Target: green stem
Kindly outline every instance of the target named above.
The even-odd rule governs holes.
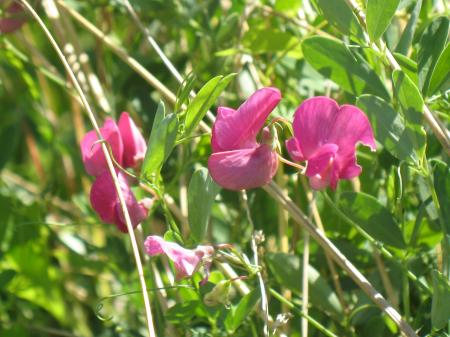
[[[312,325],[325,335],[331,337],[339,337],[336,335],[321,324],[309,315],[303,313],[303,311],[276,291],[274,289],[270,288],[269,293],[275,298],[298,314],[303,317]]]
[[[383,247],[381,243],[376,240],[372,237],[357,224],[345,215],[335,204],[328,195],[327,193],[322,193],[326,202],[327,202],[340,217],[350,224],[366,239],[370,242],[380,251],[383,256],[392,261],[396,263],[396,258],[385,248]],[[430,288],[422,281],[418,279],[418,277],[408,270],[407,273],[408,277],[430,295],[432,294]]]

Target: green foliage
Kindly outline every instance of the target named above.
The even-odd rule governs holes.
[[[381,0],[367,0],[367,28],[369,36],[372,41],[376,41],[380,38],[387,28],[391,21],[394,15],[399,4],[400,0],[385,1]]]
[[[450,318],[450,283],[441,273],[437,271],[433,271],[433,297],[431,317],[432,321],[432,325],[434,329],[441,329],[445,327],[448,322]]]

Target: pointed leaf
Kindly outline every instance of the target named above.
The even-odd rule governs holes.
[[[349,218],[375,239],[387,245],[403,249],[406,245],[401,231],[396,221],[392,215],[377,199],[370,195],[364,193],[348,192],[344,192],[340,197],[338,205],[342,212]]]
[[[447,164],[441,161],[437,161],[434,170],[434,185],[439,202],[443,218],[446,220],[446,231],[447,235],[450,235],[450,188],[450,169]]]
[[[422,4],[422,0],[417,0],[412,12],[409,20],[396,47],[395,52],[405,55],[407,54],[412,42],[414,35],[418,18],[420,13]]]
[[[346,46],[340,41],[336,39],[324,37],[314,36],[304,40],[302,44],[302,48],[306,61],[323,75],[337,83],[345,90],[357,96],[363,93],[372,93],[386,99],[390,99],[387,91],[383,83],[377,75],[364,60],[356,59]]]
[[[445,17],[439,17],[432,21],[427,27],[422,35],[419,45],[420,47],[418,54],[419,85],[419,87],[423,93],[427,93],[431,77],[440,55],[445,46],[448,37],[450,20]]]
[[[246,294],[232,310],[230,310],[224,322],[226,328],[228,333],[231,334],[235,332],[244,321],[252,312],[255,308],[260,298],[260,293],[257,289],[253,289],[250,293]]]
[[[335,26],[343,33],[347,35],[353,34],[355,36],[362,36],[363,34],[362,30],[355,15],[352,10],[347,4],[344,0],[318,0],[317,3],[323,13],[325,17],[331,24]]]
[[[207,112],[216,101],[218,97],[221,93],[226,87],[229,83],[229,82],[237,75],[233,73],[226,76],[217,76],[213,78],[204,85],[186,109],[185,130],[184,137],[189,136],[192,131],[196,128]]]
[[[367,28],[369,36],[372,41],[377,41],[385,31],[389,25],[393,17],[394,16],[400,0],[391,0],[387,1],[383,0],[367,0]]]
[[[432,74],[431,77],[427,93],[427,97],[433,95],[449,77],[450,73],[450,42],[444,50],[441,55],[440,55]],[[448,87],[443,89],[448,91]]]

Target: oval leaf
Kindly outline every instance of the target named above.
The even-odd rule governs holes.
[[[406,245],[401,231],[396,221],[389,211],[376,199],[374,197],[364,193],[349,192],[345,192],[340,196],[339,207],[344,214],[375,239],[387,245],[403,249]]]
[[[435,67],[431,76],[430,82],[427,93],[427,96],[430,96],[436,92],[441,86],[445,81],[445,80],[449,78],[450,70],[450,44],[448,44],[444,50],[441,55],[440,55]],[[448,87],[443,90],[448,90]]]
[[[191,179],[188,190],[188,214],[189,224],[193,238],[199,243],[206,235],[211,209],[216,196],[220,192],[220,187],[213,181],[206,168],[201,168],[194,173]]]

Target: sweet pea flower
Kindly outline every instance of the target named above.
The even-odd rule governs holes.
[[[24,10],[22,6],[18,3],[11,3],[3,12],[4,17],[0,17],[0,33],[4,34],[13,32],[19,29],[26,22]],[[0,1],[0,5],[5,1]]]
[[[209,275],[209,271],[212,261],[212,257],[214,253],[214,248],[211,246],[200,245],[194,249],[186,249],[175,243],[166,241],[162,238],[158,236],[150,236],[146,238],[144,245],[146,253],[151,256],[162,254],[166,255],[174,264],[176,271],[177,280],[186,277],[191,277],[198,268],[203,264],[206,275],[201,284],[205,284]]]
[[[356,162],[356,144],[361,143],[370,147],[373,152],[376,148],[374,136],[369,120],[361,110],[352,105],[344,105],[340,106],[332,99],[325,97],[314,97],[304,101],[295,112],[293,125],[294,137],[288,140],[286,144],[289,153],[294,161],[308,161],[305,173],[308,177],[312,188],[318,190],[323,189],[330,185],[332,189],[336,188],[339,179],[350,179],[360,175],[362,169]]]
[[[129,167],[135,168],[143,161],[147,149],[147,145],[145,140],[135,124],[127,112],[123,112],[120,117],[118,124],[118,128],[123,142],[124,147],[123,160],[123,167]]]
[[[109,171],[104,171],[104,173],[97,177],[91,188],[90,197],[91,205],[105,223],[115,224],[119,230],[125,233],[128,232],[124,216],[111,175]],[[134,228],[146,218],[148,214],[149,203],[149,199],[145,199],[138,202],[135,197],[129,186],[125,175],[120,172],[116,172],[119,183],[130,217],[131,223]]]
[[[144,138],[127,112],[123,112],[120,117],[118,126],[112,118],[107,118],[104,124],[100,129],[102,136],[109,145],[112,151],[115,161],[125,168],[136,168],[139,163],[143,160],[147,147]],[[86,170],[90,175],[97,176],[103,173],[107,168],[106,161],[100,143],[96,143],[98,139],[96,132],[93,130],[87,133],[81,142],[82,159],[85,166]]]
[[[85,135],[80,144],[83,162],[88,173],[96,177],[96,179],[90,191],[90,198],[91,204],[94,209],[99,215],[102,221],[116,225],[120,231],[127,232],[126,222],[122,210],[111,175],[108,169],[106,161],[101,145],[98,140],[97,134],[92,130]],[[102,136],[109,145],[113,156],[116,162],[123,167],[127,168],[131,167],[136,168],[143,159],[147,148],[143,137],[130,117],[128,113],[123,112],[120,117],[118,126],[112,118],[106,118],[104,125],[99,129]],[[137,201],[132,191],[124,174],[116,172],[120,187],[124,196],[126,205],[129,212],[131,223],[134,228],[147,217],[149,205],[148,199]]]
[[[278,165],[278,157],[272,146],[270,134],[267,128],[263,129],[266,119],[282,98],[278,89],[267,87],[256,91],[236,110],[226,107],[219,107],[216,120],[213,126],[211,144],[213,153],[208,160],[209,172],[216,183],[230,190],[239,190],[259,187],[268,183],[276,172]],[[263,128],[261,143],[257,142],[257,135]]]

